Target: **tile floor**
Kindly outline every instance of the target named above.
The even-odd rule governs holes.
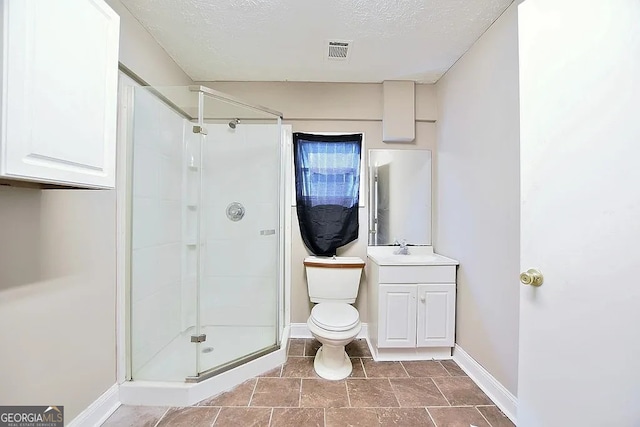
[[[289,346],[288,361],[280,367],[243,383],[229,391],[202,401],[191,407],[178,408],[121,406],[103,425],[104,427],[221,426],[241,427],[256,426],[284,427],[401,426],[450,427],[513,427],[514,425],[453,361],[374,362],[364,340],[356,340],[346,347],[354,368],[351,377],[340,381],[330,381],[319,378],[313,370],[313,357],[320,345],[316,340],[292,339]]]

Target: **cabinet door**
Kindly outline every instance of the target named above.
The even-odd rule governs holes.
[[[382,348],[395,347],[416,347],[416,301],[417,285],[389,285],[381,284],[379,287],[379,309],[378,316],[379,320],[378,337],[378,347]]]
[[[17,1],[5,0],[0,3],[4,24],[2,29],[4,42],[3,57],[4,80],[2,93],[3,109],[2,150],[0,156],[0,172],[7,177],[35,181],[68,184],[84,187],[113,188],[115,183],[115,158],[119,16],[101,0],[23,0]]]
[[[454,347],[455,317],[455,301],[456,291],[455,284],[428,284],[428,285],[417,285],[418,298],[417,307],[417,347]]]

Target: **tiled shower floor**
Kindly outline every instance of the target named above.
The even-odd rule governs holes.
[[[443,427],[514,427],[512,423],[453,361],[374,362],[364,340],[356,340],[347,347],[347,352],[352,359],[354,368],[351,377],[340,381],[330,381],[319,378],[313,370],[313,357],[320,344],[315,340],[291,339],[288,361],[280,367],[244,383],[229,391],[200,402],[192,407],[179,408],[122,406],[102,425],[107,427],[142,426],[148,427],[173,426],[222,426],[241,427],[254,426],[275,427],[410,426]]]

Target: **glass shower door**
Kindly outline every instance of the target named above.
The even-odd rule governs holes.
[[[199,333],[206,335],[206,340],[199,344],[198,372],[213,374],[225,370],[277,348],[278,334],[279,286],[282,260],[280,254],[281,200],[280,127],[278,119],[269,121],[256,123],[234,122],[232,127],[228,122],[206,125],[208,134],[202,146],[202,209],[200,221],[201,255],[201,274],[199,288]]]
[[[134,380],[181,381],[197,375],[196,346],[190,342],[196,326],[197,309],[196,304],[197,282],[195,270],[198,257],[197,236],[197,200],[199,182],[196,164],[199,160],[199,141],[191,129],[190,117],[168,100],[178,99],[185,105],[197,105],[195,95],[185,87],[135,87],[130,93],[129,143],[131,160],[130,177],[130,275],[129,279],[130,329],[130,356],[129,377]]]
[[[131,95],[131,116],[128,120],[132,161],[131,170],[130,296],[130,349],[129,374],[132,379],[197,382],[277,348],[280,330],[283,266],[282,254],[283,206],[280,113],[246,103],[204,87],[137,87]]]

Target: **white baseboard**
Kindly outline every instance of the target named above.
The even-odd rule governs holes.
[[[92,427],[101,425],[106,419],[110,417],[121,404],[119,397],[119,386],[117,383],[113,385],[87,408],[71,421],[68,425],[70,427]]]
[[[367,340],[372,356],[375,361],[408,361],[431,360],[444,360],[452,358],[451,354],[452,350],[451,347],[435,347],[413,348],[376,348]]]
[[[290,338],[295,338],[299,339],[306,338],[313,338],[313,337],[308,327],[307,323],[290,323]],[[362,327],[361,330],[355,339],[366,339],[368,334],[368,328],[366,323],[362,323]]]
[[[474,359],[459,346],[456,344],[453,353],[453,359],[467,374],[503,412],[514,424],[516,424],[517,398],[510,392],[485,369]]]
[[[313,337],[306,323],[290,323],[290,338],[302,339],[303,338],[313,338]]]

